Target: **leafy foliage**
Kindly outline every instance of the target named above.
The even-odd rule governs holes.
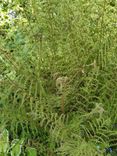
[[[62,1],[54,0],[22,0],[10,1],[0,1],[1,20],[0,29],[0,77],[0,128],[7,128],[10,134],[10,140],[17,138],[26,138],[25,146],[29,155],[49,156],[79,156],[86,155],[93,156],[111,154],[117,153],[117,117],[116,113],[117,109],[116,105],[117,101],[117,61],[116,57],[117,27],[116,19],[117,13],[117,1],[98,0],[94,1],[78,0],[70,1],[66,0]],[[52,76],[56,74],[60,80],[60,77],[69,77],[66,84],[61,83],[63,89],[60,94],[56,85],[56,79]],[[111,153],[108,149],[112,149]]]

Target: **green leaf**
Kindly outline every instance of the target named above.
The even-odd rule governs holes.
[[[24,139],[22,139],[20,140],[16,139],[12,141],[12,145],[11,146],[12,148],[11,152],[11,156],[20,156],[21,152],[22,145],[24,141]]]
[[[27,150],[27,156],[37,156],[37,150],[35,148],[27,147],[26,152]]]
[[[0,153],[7,153],[7,151],[9,147],[9,134],[7,130],[5,129],[0,135]]]

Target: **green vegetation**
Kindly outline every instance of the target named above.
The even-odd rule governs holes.
[[[24,139],[18,140],[20,139],[14,139],[11,143],[11,147],[9,144],[9,134],[7,130],[6,129],[1,133],[0,142],[0,152],[1,156],[9,156],[7,155],[11,154],[11,156],[20,156],[22,151],[22,145],[24,141]],[[29,147],[27,147],[26,152],[27,152],[27,156],[35,156],[37,155],[36,150],[36,149]]]
[[[13,0],[1,0],[0,3],[0,134],[0,149],[1,155],[22,156],[107,156],[117,156],[117,4],[116,0]]]

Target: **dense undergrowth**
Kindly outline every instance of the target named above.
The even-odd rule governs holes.
[[[29,146],[36,148],[39,156],[92,156],[117,155],[117,56],[116,52],[117,48],[117,6],[116,1],[100,0],[26,0],[17,0],[7,4],[7,1],[2,1],[1,4],[2,10],[4,14],[10,9],[15,11],[15,16],[11,21],[7,21],[6,17],[2,19],[4,23],[0,25],[0,111],[0,127],[1,131],[6,128],[9,132],[10,136],[10,140],[24,138],[25,140],[24,148]],[[67,84],[63,84],[61,93],[60,94],[53,75],[57,73],[60,79],[62,77],[68,77]]]

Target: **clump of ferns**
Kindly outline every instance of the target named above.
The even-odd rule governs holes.
[[[84,120],[81,124],[81,131],[82,137],[86,139],[88,142],[88,140],[92,140],[97,144],[103,144],[105,142],[109,144],[111,145],[109,146],[116,146],[117,140],[116,134],[117,134],[116,130],[112,129],[112,122],[111,118],[107,117],[109,115],[103,112],[103,115],[100,114],[100,110],[102,113],[102,108],[101,108],[97,110],[97,108],[93,110],[92,111],[92,112],[86,115],[84,119],[82,120]],[[98,116],[95,114],[99,113]],[[113,139],[114,137],[114,141],[112,141]]]
[[[75,138],[71,139],[73,138],[70,138],[65,142],[61,145],[62,146],[55,151],[57,151],[57,155],[68,156],[66,155],[75,156],[96,156],[98,155],[103,156],[103,152],[104,154],[103,150],[100,150],[98,151],[95,145],[91,142],[87,142],[81,138],[77,135],[75,135]]]
[[[116,78],[114,78],[114,76],[112,72],[108,73],[105,71],[100,70],[97,75],[94,73],[89,73],[88,76],[85,77],[85,76],[78,79],[76,76],[76,79],[71,86],[71,87],[67,95],[67,102],[66,106],[67,110],[74,110],[76,111],[80,109],[80,110],[82,109],[89,112],[94,106],[93,103],[96,102],[101,102],[105,103],[105,101],[110,101],[111,104],[114,99],[115,99],[116,89]],[[107,108],[107,106],[108,105],[104,104],[104,107]],[[111,108],[112,106],[112,105],[110,106]],[[109,108],[109,104],[108,107]]]
[[[18,122],[24,123],[24,121],[26,121],[27,119],[27,121],[31,119],[32,121],[31,117],[34,118],[35,116],[35,110],[36,112],[34,101],[35,97],[31,96],[28,91],[21,87],[18,88],[18,85],[16,88],[16,85],[12,84],[14,85],[9,86],[10,88],[11,89],[7,90],[6,99],[4,102],[7,104],[3,104],[3,109],[2,107],[3,113],[1,113],[5,115],[5,112],[7,112],[7,116],[4,116],[4,121],[6,118],[6,121],[13,122],[15,123],[11,125],[15,125],[17,121]],[[9,108],[11,108],[15,111],[11,112],[13,111]],[[8,118],[6,117],[9,116]],[[30,113],[30,117],[29,115]],[[15,113],[16,112],[18,113]],[[15,129],[15,126],[14,127]]]
[[[98,102],[100,97],[98,97],[98,91],[97,93],[99,86],[99,82],[98,80],[93,78],[94,77],[89,77],[89,79],[87,78],[81,78],[80,80],[76,80],[76,82],[72,85],[71,86],[68,92],[67,92],[68,94],[66,96],[67,101],[66,102],[66,109],[71,112],[74,111],[83,110],[88,112],[89,111],[93,108],[94,105],[90,103],[96,102],[96,101]]]
[[[82,116],[78,113],[74,114],[73,118],[69,121],[66,127],[66,135],[64,135],[64,139],[61,142],[60,146],[57,150],[59,154],[67,155],[72,155],[79,156],[84,154],[85,156],[86,154],[90,156],[90,155],[94,156],[95,155],[103,155],[105,152],[105,148],[112,147],[116,146],[117,137],[116,136],[117,133],[114,129],[113,131],[111,125],[112,123],[111,118],[107,118],[107,116],[103,114],[103,116],[99,116],[101,115],[97,114],[97,111],[93,110],[92,113],[88,113],[83,116]],[[88,154],[89,148],[90,148],[92,143],[92,149]],[[89,147],[85,152],[85,148],[88,146]],[[99,149],[98,150],[98,145],[101,148]],[[81,149],[83,150],[80,150]]]
[[[24,91],[24,94],[20,89],[15,92],[11,94],[13,94],[11,98],[12,98],[13,102],[12,106],[16,111],[17,109],[17,113],[19,112],[21,115],[20,111],[24,112],[24,116],[27,116],[25,117],[29,119],[27,120],[34,120],[40,123],[37,123],[42,127],[44,126],[45,128],[50,126],[51,128],[51,129],[55,126],[60,124],[57,124],[61,121],[64,122],[65,118],[65,116],[63,115],[59,115],[56,113],[52,112],[52,109],[48,108],[51,106],[49,106],[45,103],[46,101],[42,99],[41,100],[41,104],[38,98],[36,100],[35,97],[27,95],[27,92]],[[17,114],[14,115],[17,117]],[[12,113],[11,116],[12,118],[12,114],[14,116]],[[9,107],[6,108],[9,109]],[[11,108],[11,105],[10,106]]]
[[[65,117],[62,114],[61,116],[56,113],[46,111],[46,109],[42,107],[38,108],[38,112],[36,112],[36,114],[32,112],[28,112],[28,114],[23,108],[21,109],[17,109],[19,108],[15,107],[13,113],[12,110],[8,107],[2,111],[4,111],[4,112],[4,116],[2,113],[2,117],[4,118],[2,125],[3,124],[5,120],[6,125],[5,125],[9,130],[11,134],[11,138],[12,137],[22,136],[32,140],[32,145],[34,141],[36,136],[37,136],[37,145],[39,141],[40,143],[39,135],[41,138],[41,142],[46,142],[48,141],[44,141],[44,136],[51,136],[54,140],[56,142],[59,144],[59,141],[58,141],[61,135],[61,131],[63,130]],[[5,114],[6,114],[5,112],[7,112],[7,117]]]
[[[56,150],[58,155],[63,155],[78,156],[87,155],[92,156],[90,155],[94,156],[95,155],[100,154],[101,156],[102,151],[99,152],[101,153],[98,153],[98,151],[96,147],[96,143],[94,144],[95,143],[91,140],[87,140],[82,136],[81,127],[82,121],[81,114],[80,116],[78,112],[76,115],[75,113],[70,121],[69,121],[65,127],[65,132],[63,140],[61,140],[60,145]]]
[[[66,135],[65,133],[62,141],[61,139],[60,148],[61,149],[57,148],[59,149],[57,150],[61,150],[57,153],[64,151],[69,153],[70,151],[70,153],[75,150],[76,150],[76,148],[78,148],[79,151],[80,150],[79,147],[80,149],[80,144],[84,143],[88,144],[88,142],[92,142],[92,140],[95,144],[95,146],[93,145],[94,146],[92,150],[95,149],[96,151],[96,144],[99,144],[98,138],[99,140],[101,132],[99,131],[100,132],[98,135],[97,133],[97,129],[101,130],[100,129],[102,128],[101,125],[99,129],[98,125],[99,126],[94,120],[94,122],[93,124],[91,118],[94,118],[96,112],[99,118],[99,115],[96,110],[100,109],[98,108],[97,107],[95,111],[94,109],[90,115],[88,113],[83,116],[80,114],[79,113],[79,112],[72,114],[71,118],[69,118],[69,120],[67,124],[66,126],[65,124],[65,130],[63,132],[65,131]],[[82,142],[76,147],[78,142],[79,142],[80,137],[83,142]],[[76,153],[72,152],[75,153],[72,155],[78,155],[77,153],[78,151]],[[90,127],[89,127],[88,123],[91,122]],[[95,137],[94,138],[93,133],[94,132],[95,133]],[[68,152],[68,148],[72,149]],[[97,126],[97,128],[95,131],[95,127]],[[66,147],[67,145],[67,149],[63,149],[66,148],[65,145]],[[93,129],[93,132],[92,132],[92,128]],[[95,117],[96,119],[97,117],[97,116]],[[84,141],[82,140],[85,140],[85,143]],[[102,141],[101,139],[100,143]],[[66,153],[62,154],[65,155],[65,154]],[[93,152],[92,154],[94,154]],[[99,138],[98,137],[99,135]],[[74,141],[75,140],[77,141]],[[80,156],[80,153],[79,154]]]

